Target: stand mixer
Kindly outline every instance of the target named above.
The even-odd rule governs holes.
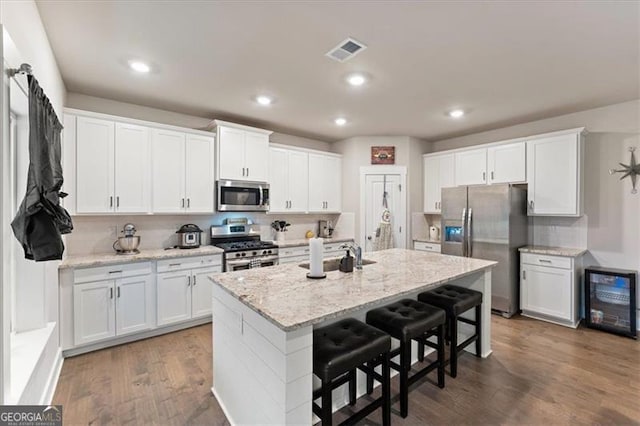
[[[140,236],[135,236],[136,230],[135,225],[127,222],[124,226],[121,232],[124,235],[120,237],[113,243],[113,248],[117,254],[130,255],[139,253],[138,247],[140,243]],[[120,248],[116,248],[117,244]]]

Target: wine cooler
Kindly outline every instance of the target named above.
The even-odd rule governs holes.
[[[590,267],[585,270],[585,314],[587,326],[605,331],[630,337],[637,339],[636,318],[636,295],[637,275],[636,271],[594,267]]]

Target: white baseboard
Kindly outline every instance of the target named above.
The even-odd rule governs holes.
[[[219,398],[218,394],[217,394],[215,389],[212,385],[211,390],[212,394],[213,394],[222,410],[225,415],[227,420],[232,426],[236,425],[236,422],[234,422],[228,411],[221,398]]]
[[[62,350],[59,348],[56,354],[55,363],[49,376],[48,380],[41,398],[40,405],[50,405],[52,401],[57,385],[60,375],[64,360],[62,356]]]

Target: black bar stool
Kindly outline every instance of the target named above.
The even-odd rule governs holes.
[[[332,391],[345,383],[349,382],[349,391],[350,405],[354,405],[356,401],[356,369],[360,369],[368,375],[373,374],[382,384],[382,395],[347,419],[341,424],[353,424],[363,419],[378,408],[382,407],[382,422],[384,426],[389,426],[391,417],[390,401],[389,355],[391,340],[389,335],[356,319],[348,318],[313,331],[313,372],[321,381],[321,388],[313,392],[313,400],[321,398],[322,407],[313,402],[313,411],[320,419],[323,426],[332,425]],[[377,365],[382,363],[382,374],[376,373],[373,369],[366,366],[366,362],[373,362]]]
[[[454,379],[457,375],[457,360],[459,352],[471,343],[475,342],[476,350],[476,356],[481,358],[481,343],[482,293],[474,290],[452,285],[445,285],[435,289],[418,295],[418,300],[441,308],[445,310],[447,317],[447,336],[450,341],[450,374]],[[475,326],[475,333],[470,337],[460,344],[457,343],[458,325],[458,321]],[[475,321],[461,317],[459,315],[475,307]],[[423,356],[424,347],[419,344],[419,358]]]
[[[394,338],[400,340],[400,346],[389,353],[391,358],[400,355],[400,365],[391,360],[390,366],[400,373],[400,413],[403,418],[408,416],[408,387],[433,370],[438,368],[438,386],[443,389],[445,376],[444,369],[445,347],[444,334],[446,319],[445,313],[442,309],[410,299],[404,299],[399,301],[367,312],[366,319],[367,323],[386,332]],[[411,369],[411,340],[416,340],[422,345],[430,346],[437,350],[437,359],[410,377],[409,373]],[[371,393],[373,389],[373,376],[367,376],[367,392]],[[437,336],[437,343],[433,343],[427,340],[430,336]]]

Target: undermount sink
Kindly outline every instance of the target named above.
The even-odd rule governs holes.
[[[330,259],[323,262],[323,271],[327,272],[339,270],[340,259]],[[363,266],[373,264],[377,262],[371,260],[363,259],[362,262]],[[310,269],[310,265],[307,261],[307,263],[303,263],[298,266],[305,269]],[[355,258],[354,260],[354,270],[355,268]]]

